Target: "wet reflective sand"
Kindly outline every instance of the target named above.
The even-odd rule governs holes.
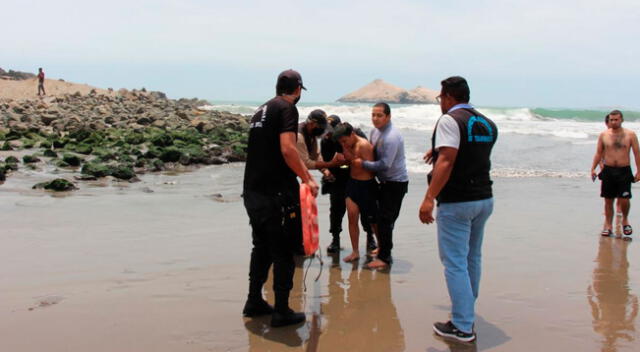
[[[483,276],[477,310],[478,343],[469,345],[442,340],[432,334],[431,323],[448,319],[449,301],[436,246],[435,228],[418,224],[417,209],[424,192],[423,176],[414,176],[396,230],[393,267],[389,273],[363,269],[364,257],[355,266],[339,260],[350,252],[347,247],[338,257],[323,256],[322,275],[314,281],[320,270],[318,259],[310,263],[304,291],[303,276],[310,261],[298,262],[291,299],[292,307],[307,312],[307,323],[292,328],[270,329],[267,318],[247,319],[240,314],[246,295],[250,239],[248,222],[239,197],[240,165],[208,168],[179,176],[161,175],[144,177],[142,183],[86,186],[68,197],[53,197],[25,188],[41,180],[39,175],[12,179],[0,188],[0,259],[0,351],[451,351],[640,351],[637,314],[640,285],[638,242],[598,236],[603,217],[597,186],[582,179],[496,179],[496,208],[485,235]],[[319,200],[323,249],[328,243],[328,197]],[[631,222],[636,225],[636,212],[632,206]],[[271,290],[265,290],[267,299],[272,301]],[[350,246],[345,233],[342,246]]]
[[[639,308],[637,295],[630,290],[629,283],[629,263],[627,257],[627,252],[631,242],[608,238],[601,238],[596,264],[593,274],[593,282],[588,288],[588,301],[591,307],[593,319],[593,330],[601,335],[602,351],[616,351],[618,346],[623,346],[633,344],[636,338],[635,324]]]

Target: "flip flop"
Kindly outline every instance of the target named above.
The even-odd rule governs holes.
[[[632,227],[629,225],[624,225],[623,228],[623,233],[625,236],[629,236],[632,235],[633,231]]]
[[[601,236],[606,237],[612,236],[612,230],[608,229],[604,229],[603,231],[602,229]]]

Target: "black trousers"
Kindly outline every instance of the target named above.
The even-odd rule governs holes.
[[[296,230],[299,214],[295,215],[296,206],[300,207],[296,202],[297,191],[289,195],[281,195],[270,196],[258,193],[245,191],[243,195],[246,208],[252,228],[252,236],[253,248],[251,254],[249,277],[249,299],[262,299],[262,288],[267,279],[269,270],[273,263],[273,288],[276,294],[276,307],[288,307],[288,295],[293,286],[294,264],[294,250],[299,243]]]
[[[331,184],[329,193],[330,197],[330,232],[334,237],[339,235],[342,231],[342,224],[344,216],[346,212],[346,191],[347,179],[340,178]],[[360,216],[361,225],[367,234],[373,233],[367,220],[364,216]]]
[[[380,183],[379,202],[378,230],[379,238],[379,249],[378,258],[387,263],[391,263],[391,251],[393,247],[393,230],[395,222],[399,215],[403,199],[408,189],[408,182],[396,182],[388,181]]]

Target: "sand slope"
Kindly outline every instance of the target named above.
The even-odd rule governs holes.
[[[37,90],[38,82],[36,77],[32,79],[22,80],[0,80],[0,99],[5,99],[24,100],[37,98]],[[109,91],[91,86],[86,84],[82,84],[60,81],[61,80],[46,79],[44,85],[47,96],[56,96],[66,94],[72,94],[76,92],[79,92],[84,95],[88,94],[93,89],[95,89],[97,93],[105,94],[109,94]]]

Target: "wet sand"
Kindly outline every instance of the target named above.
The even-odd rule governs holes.
[[[424,176],[414,175],[395,232],[394,265],[389,273],[362,269],[364,258],[356,266],[325,255],[323,271],[317,283],[313,281],[321,268],[317,260],[312,262],[303,291],[303,267],[297,268],[291,306],[306,311],[308,323],[294,328],[269,329],[267,318],[245,319],[240,314],[246,296],[250,238],[248,222],[239,196],[242,164],[206,168],[182,175],[147,175],[138,183],[81,184],[81,189],[66,197],[29,190],[30,186],[49,177],[38,173],[12,176],[0,188],[0,259],[0,351],[467,351],[636,351],[640,349],[637,314],[640,280],[638,240],[631,242],[599,237],[602,209],[597,186],[586,179],[541,178],[495,179],[496,207],[485,236],[483,276],[477,310],[477,345],[448,343],[432,335],[431,323],[448,318],[449,301],[437,249],[435,227],[419,224],[416,213],[424,191]],[[328,196],[319,199],[323,251],[328,243]],[[343,232],[343,256],[350,254],[347,234]],[[632,200],[632,225],[637,219]],[[272,300],[271,290],[266,290],[268,300]]]

